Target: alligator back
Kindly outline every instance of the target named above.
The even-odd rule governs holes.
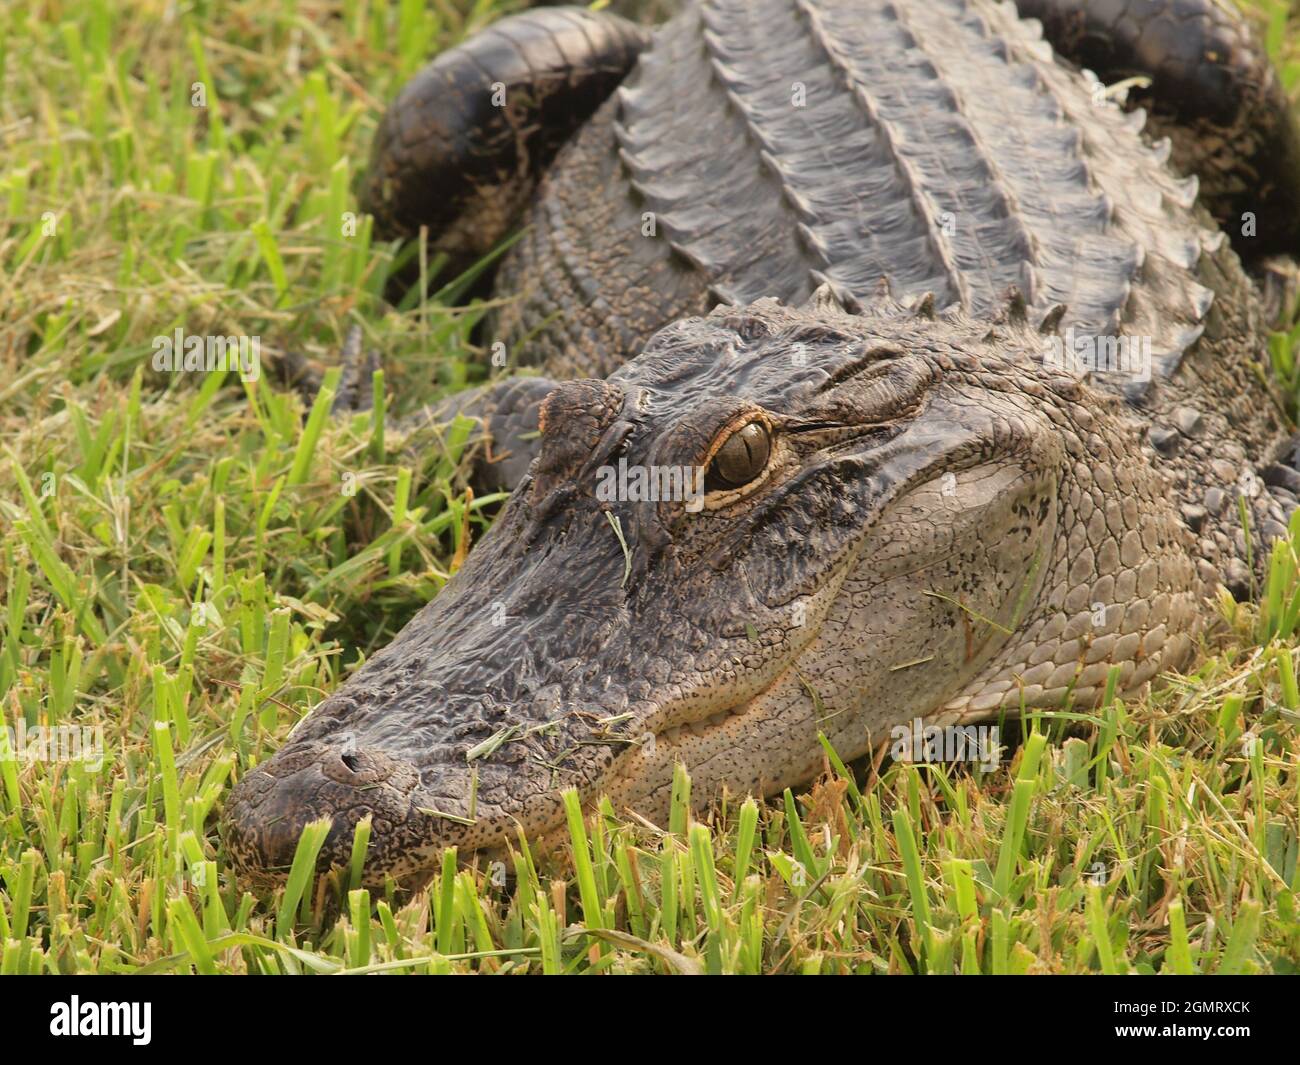
[[[1196,183],[1168,171],[1168,144],[1146,145],[1139,136],[1142,115],[1125,115],[1093,77],[1056,63],[1035,22],[1020,21],[1012,4],[978,0],[711,0],[692,6],[661,28],[626,83],[561,155],[533,210],[531,229],[502,270],[501,294],[524,294],[500,322],[501,333],[518,337],[548,319],[537,347],[551,370],[604,375],[632,354],[659,325],[719,302],[746,302],[768,296],[799,303],[825,280],[846,297],[870,298],[883,276],[904,301],[932,293],[938,307],[957,305],[977,316],[993,314],[1014,286],[1040,319],[1064,304],[1061,328],[1081,335],[1149,337],[1155,373],[1169,374],[1202,332],[1213,293],[1195,278],[1204,253],[1218,249],[1222,237],[1195,204]]]

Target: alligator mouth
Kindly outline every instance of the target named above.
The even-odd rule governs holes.
[[[679,746],[690,737],[709,738],[750,714],[763,698],[785,678],[794,665],[793,658],[760,688],[735,702],[709,713],[648,730],[648,734],[656,744],[662,743],[670,747]],[[669,711],[665,716],[671,719],[674,715]],[[645,743],[644,734],[641,743]]]
[[[742,722],[758,708],[765,696],[783,680],[794,666],[793,657],[761,687],[721,708],[683,720],[674,720],[682,712],[676,709],[680,704],[670,704],[661,711],[661,717],[672,720],[672,724],[648,729],[626,747],[625,752],[637,752],[646,757],[653,757],[656,751],[676,752],[691,740],[712,740],[728,729],[736,729],[738,739],[746,726]],[[494,841],[483,846],[471,848],[494,858],[504,855],[504,838],[513,830],[528,822],[520,810],[506,811],[496,818],[480,820],[478,827]],[[568,829],[563,807],[556,803],[549,819],[532,822],[528,829],[530,837],[543,847],[560,844],[567,836]],[[588,782],[591,801],[616,790],[618,769],[611,775]],[[413,882],[422,883],[431,869],[423,871]]]

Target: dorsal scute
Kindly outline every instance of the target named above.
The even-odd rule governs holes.
[[[1195,183],[1174,177],[1164,165],[1168,148],[1147,146],[1136,133],[1144,119],[1122,113],[1092,76],[1056,64],[1035,23],[1018,20],[1012,5],[980,0],[937,0],[905,5],[887,0],[713,0],[683,13],[666,26],[622,93],[617,135],[626,175],[672,248],[703,272],[714,294],[738,304],[773,294],[796,306],[826,284],[842,307],[882,301],[876,286],[887,275],[895,300],[961,308],[991,319],[1008,312],[1006,291],[1019,289],[1028,321],[1041,322],[1064,304],[1061,328],[1100,338],[1147,337],[1157,374],[1172,373],[1198,334],[1213,294],[1195,275],[1215,236],[1195,213]]]

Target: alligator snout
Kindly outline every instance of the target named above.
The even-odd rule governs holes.
[[[304,827],[324,817],[332,824],[317,864],[321,867],[346,864],[357,824],[365,817],[372,817],[376,837],[386,841],[426,820],[412,798],[420,780],[415,767],[378,749],[311,742],[288,747],[246,775],[233,790],[226,814],[226,845],[239,872],[254,881],[279,881],[287,874]]]

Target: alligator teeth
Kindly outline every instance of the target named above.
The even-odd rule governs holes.
[[[733,716],[733,711],[723,710],[705,718],[683,723],[664,730],[660,735],[660,739],[671,744],[681,743],[683,733],[699,736],[706,736],[711,729],[723,725]]]

